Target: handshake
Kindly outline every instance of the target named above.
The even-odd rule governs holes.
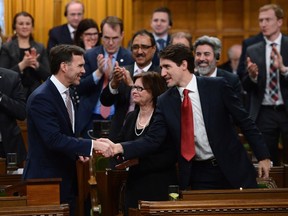
[[[93,148],[94,152],[98,154],[102,154],[105,157],[112,157],[115,155],[123,153],[123,149],[121,144],[117,143],[116,144],[109,140],[110,139],[104,138],[100,138],[96,140],[93,140]]]

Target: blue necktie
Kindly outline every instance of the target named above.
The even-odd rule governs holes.
[[[159,49],[160,51],[164,49],[165,45],[165,40],[163,39],[158,39],[157,42],[159,45]]]

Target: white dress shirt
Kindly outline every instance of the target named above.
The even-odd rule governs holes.
[[[194,127],[194,134],[195,146],[196,154],[193,160],[206,160],[214,158],[208,139],[202,112],[202,110],[197,83],[195,75],[193,75],[191,80],[188,84],[185,89],[186,89],[190,90],[188,95],[191,100],[192,106],[193,117]],[[179,87],[178,89],[181,96],[181,100],[183,101],[184,95],[183,97],[183,92],[184,88],[183,87]]]

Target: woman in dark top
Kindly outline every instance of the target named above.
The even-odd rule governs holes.
[[[177,184],[176,165],[176,151],[172,143],[166,140],[157,151],[142,158],[138,158],[138,164],[130,167],[129,170],[125,193],[125,213],[127,216],[128,208],[137,208],[138,204],[138,200],[156,201],[163,200],[168,200],[168,186],[170,185]],[[116,141],[119,142],[123,141],[134,140],[144,136],[153,120],[153,116],[155,109],[157,97],[166,90],[166,85],[159,73],[153,72],[145,72],[139,74],[134,77],[134,84],[132,87],[132,98],[136,105],[138,105],[136,109],[128,114],[125,122]]]
[[[99,28],[96,22],[92,19],[83,19],[79,24],[75,33],[74,42],[74,44],[81,47],[86,50],[90,49],[100,44],[100,37]]]
[[[49,77],[50,74],[49,63],[46,51],[43,45],[35,41],[32,36],[32,33],[34,25],[34,19],[29,13],[25,12],[20,12],[15,15],[13,21],[13,30],[15,31],[15,35],[13,36],[11,41],[4,43],[1,50],[0,59],[0,67],[11,69],[21,74],[21,80],[25,90],[26,98],[45,80]]]

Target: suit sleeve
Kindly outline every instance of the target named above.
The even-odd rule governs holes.
[[[246,138],[252,149],[258,161],[265,159],[270,158],[270,156],[269,151],[263,138],[261,133],[257,127],[255,123],[251,118],[248,113],[243,106],[239,98],[235,94],[230,86],[224,81],[222,84],[221,93],[224,97],[224,101],[225,105],[228,109],[234,120],[237,124]]]
[[[54,101],[43,94],[40,94],[35,96],[30,102],[30,105],[27,110],[29,121],[29,123],[34,125],[35,130],[35,134],[39,135],[38,139],[49,149],[57,152],[61,152],[67,155],[72,159],[80,155],[89,157],[91,149],[92,142],[88,139],[78,139],[72,136],[72,131],[71,136],[67,135],[67,129],[68,125],[65,121],[63,109],[60,108],[62,105]],[[64,103],[63,106],[64,109]]]
[[[9,74],[7,79],[9,79],[9,81],[7,81],[7,85],[9,83],[11,86],[12,91],[8,96],[5,92],[1,92],[3,93],[2,99],[0,102],[0,109],[8,116],[12,116],[17,119],[20,120],[24,120],[26,117],[26,106],[25,102],[26,98],[23,89],[19,75],[14,72],[12,73],[14,74]]]

